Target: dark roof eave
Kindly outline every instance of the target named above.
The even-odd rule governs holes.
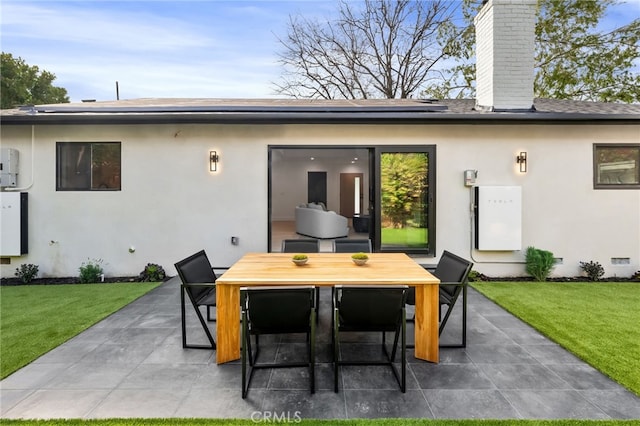
[[[86,125],[169,124],[173,123],[214,124],[449,124],[453,123],[468,124],[476,124],[509,123],[513,124],[528,123],[546,123],[553,124],[584,122],[640,123],[640,114],[558,113],[533,112],[513,113],[480,113],[476,112],[462,113],[430,112],[418,113],[414,112],[400,113],[387,112],[349,113],[332,112],[328,113],[309,112],[285,113],[281,112],[253,113],[234,112],[233,113],[148,113],[114,114],[59,114],[5,115],[0,118],[0,122],[4,125]]]

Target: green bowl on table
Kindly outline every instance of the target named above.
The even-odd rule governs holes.
[[[298,266],[301,266],[307,263],[308,261],[308,256],[304,254],[297,254],[292,257],[292,262]]]

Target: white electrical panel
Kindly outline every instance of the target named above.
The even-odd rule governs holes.
[[[475,245],[477,250],[496,251],[514,251],[522,249],[522,201],[521,186],[475,186]]]
[[[0,149],[0,187],[17,187],[18,163],[18,150],[9,148]]]
[[[5,256],[19,256],[28,252],[28,202],[27,193],[11,192],[0,192],[0,255]]]

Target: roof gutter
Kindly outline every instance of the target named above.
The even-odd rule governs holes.
[[[640,115],[634,114],[546,113],[542,112],[498,113],[481,114],[477,113],[421,112],[383,111],[375,112],[363,111],[338,112],[334,111],[324,112],[313,111],[297,112],[282,111],[256,112],[231,111],[227,112],[118,112],[104,113],[88,112],[66,113],[57,112],[53,113],[49,112],[24,115],[5,115],[0,118],[2,125],[113,125],[185,123],[196,124],[383,124],[410,124],[414,125],[437,124],[552,124],[559,124],[583,122],[598,123],[608,123],[612,122],[634,124],[640,123]]]

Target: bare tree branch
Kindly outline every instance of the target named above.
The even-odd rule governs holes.
[[[451,25],[452,17],[459,4],[448,0],[366,0],[356,3],[341,0],[339,4],[339,16],[335,21],[322,24],[317,21],[305,19],[299,16],[290,17],[286,37],[278,39],[283,49],[278,55],[284,70],[281,80],[274,84],[277,93],[298,98],[340,98],[355,99],[378,98],[406,98],[418,94],[436,65],[450,55],[448,49],[450,33],[439,31],[443,25]]]

